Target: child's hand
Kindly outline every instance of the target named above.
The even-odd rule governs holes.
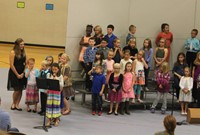
[[[112,89],[113,92],[116,92],[116,89]]]
[[[103,91],[100,91],[99,95],[102,96],[103,95]]]
[[[163,87],[160,83],[159,88],[162,89],[163,89]]]
[[[92,69],[94,72],[95,68],[95,67],[93,67]]]

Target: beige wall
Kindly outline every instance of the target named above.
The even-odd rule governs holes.
[[[177,55],[179,51],[184,51],[183,46],[186,38],[190,37],[190,33],[191,29],[196,28],[200,30],[200,1],[196,0],[138,0],[83,0],[69,0],[68,18],[67,33],[66,52],[71,56],[72,62],[71,62],[73,69],[80,69],[78,62],[79,46],[78,44],[80,39],[84,34],[85,26],[88,24],[93,24],[94,26],[98,24],[102,26],[104,33],[106,33],[106,26],[111,23],[115,25],[116,28],[114,33],[122,40],[122,47],[124,44],[125,38],[128,32],[128,27],[131,23],[137,26],[137,30],[136,34],[137,40],[137,44],[138,48],[142,48],[143,40],[148,37],[152,39],[153,45],[155,47],[154,41],[159,31],[160,33],[160,25],[164,22],[170,23],[170,29],[174,35],[174,41],[172,45],[172,51],[170,63],[171,67],[175,60]]]
[[[17,3],[18,0],[0,0],[0,6],[1,4],[0,13],[0,31],[1,29],[0,37],[0,41],[6,41],[11,42],[15,41],[16,38],[21,37],[28,43],[37,44],[51,45],[58,46],[65,46],[66,40],[66,36],[67,16],[68,0],[20,0],[25,2],[25,7],[26,8],[22,9],[16,7]],[[52,11],[46,11],[45,8],[46,3],[50,3],[54,4],[54,10]]]

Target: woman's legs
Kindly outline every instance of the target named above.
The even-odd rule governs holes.
[[[21,100],[22,94],[22,90],[18,90],[20,91],[17,91],[17,97],[16,104],[16,108],[20,109],[19,104]]]
[[[185,102],[185,111],[184,109],[185,114],[187,114],[188,108],[188,104],[189,103]]]
[[[112,113],[113,106],[113,102],[111,100],[110,105],[110,109],[108,113],[108,114]]]
[[[120,103],[116,102],[115,109],[115,114],[118,114],[118,110],[119,104]]]
[[[70,114],[68,113],[72,110],[70,110],[70,105],[69,101],[65,98],[64,99],[64,110],[63,115]]]

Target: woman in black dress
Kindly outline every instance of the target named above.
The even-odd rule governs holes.
[[[20,101],[22,96],[22,90],[25,88],[26,84],[26,80],[24,76],[24,72],[26,63],[26,54],[24,48],[24,43],[23,39],[19,38],[15,41],[15,44],[13,48],[10,53],[9,57],[10,67],[8,77],[8,90],[14,90],[13,95],[13,102],[11,106],[11,110],[15,110],[22,111],[22,110],[19,106]]]

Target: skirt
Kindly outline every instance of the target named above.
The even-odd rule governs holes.
[[[79,62],[84,62],[84,58],[83,58],[85,51],[85,50],[88,48],[83,46],[81,49],[79,56]]]
[[[59,91],[48,90],[47,95],[47,100],[46,113],[46,117],[49,118],[57,118],[61,116],[61,110],[60,106],[61,100],[61,92]]]
[[[110,89],[109,91],[108,100],[112,102],[121,102],[122,100],[122,94],[121,90],[120,90],[116,92],[114,92]],[[120,85],[116,85],[115,83],[114,87],[116,88]]]
[[[75,95],[75,92],[72,86],[66,86],[68,87],[63,87],[63,94],[65,98],[68,98]]]
[[[37,88],[36,85],[27,85],[26,90],[26,99],[25,103],[31,105],[37,104],[39,101],[39,93]]]
[[[179,101],[182,102],[192,102],[192,92],[191,91],[186,94],[181,90],[180,89],[179,97]]]

